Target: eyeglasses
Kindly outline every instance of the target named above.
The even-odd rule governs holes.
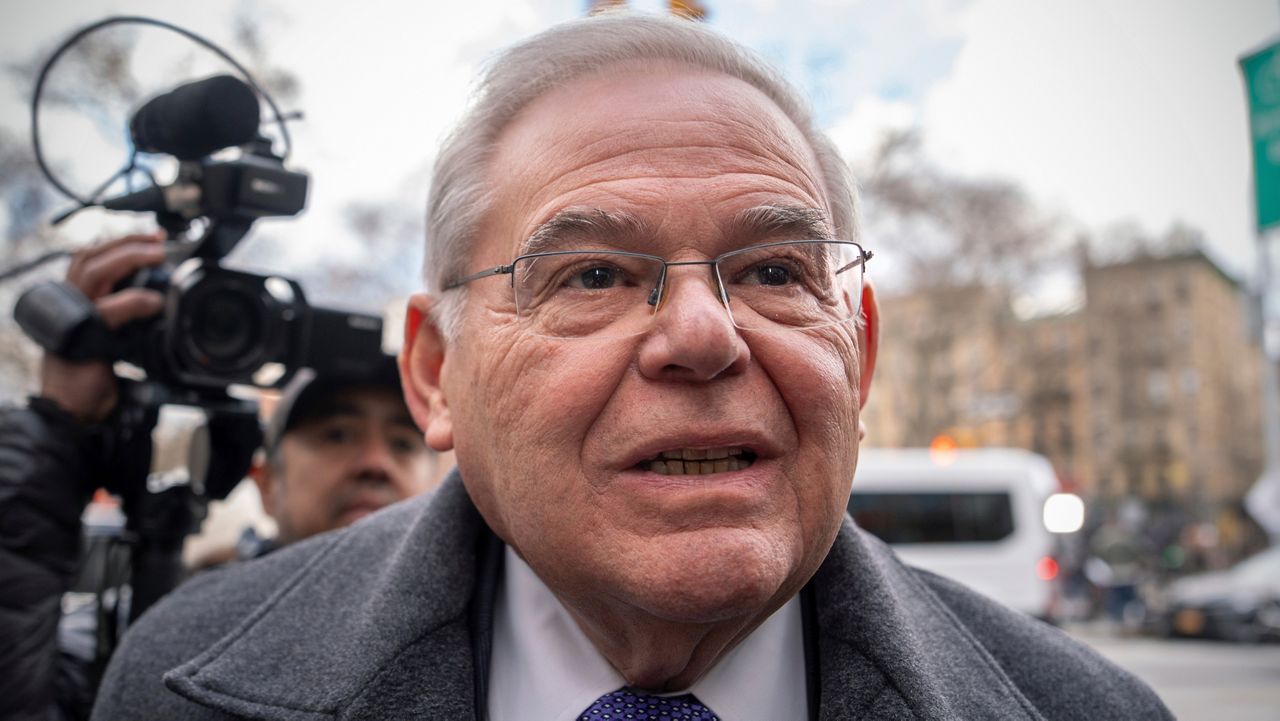
[[[645,333],[665,299],[669,269],[678,266],[711,265],[716,294],[736,327],[759,332],[810,329],[842,324],[856,318],[860,310],[865,263],[874,255],[855,242],[835,240],[792,240],[767,243],[728,252],[709,260],[668,261],[657,256],[626,251],[583,249],[535,253],[518,256],[508,265],[493,267],[461,278],[445,287],[447,291],[492,275],[510,275],[517,314],[535,335],[553,338],[624,337]]]

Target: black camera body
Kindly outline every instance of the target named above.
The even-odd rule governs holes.
[[[165,294],[165,309],[159,317],[131,323],[116,334],[112,356],[142,369],[148,379],[169,387],[171,396],[201,398],[235,383],[268,387],[283,383],[303,364],[309,342],[310,309],[300,284],[290,279],[226,269],[219,263],[259,217],[295,215],[306,206],[307,176],[286,169],[263,143],[255,142],[237,159],[228,161],[190,160],[181,162],[177,180],[167,187],[156,186],[103,203],[112,210],[151,211],[172,237],[179,237],[195,219],[204,218],[209,222],[201,239],[170,241],[167,261],[159,267],[147,269],[120,285],[146,287]],[[380,336],[369,348],[380,348]]]
[[[280,159],[272,153],[265,140],[257,139],[247,144],[241,157],[231,160],[216,161],[210,158],[181,161],[176,181],[168,186],[154,185],[140,191],[104,201],[102,205],[105,209],[155,213],[160,224],[175,234],[186,230],[190,222],[198,218],[245,223],[264,217],[296,215],[305,208],[308,180],[305,174],[287,170]],[[230,251],[229,247],[202,251],[206,255],[220,257]]]
[[[228,385],[282,386],[303,366],[319,372],[359,376],[382,360],[382,321],[377,316],[311,306],[298,282],[278,275],[259,275],[223,267],[220,260],[233,250],[258,218],[296,215],[305,208],[308,176],[288,169],[257,130],[259,108],[252,90],[231,76],[218,76],[182,86],[147,102],[130,122],[136,147],[172,154],[181,160],[175,181],[167,186],[156,185],[101,203],[105,209],[152,213],[169,234],[166,261],[121,283],[118,287],[146,287],[165,294],[165,308],[159,317],[133,322],[113,334],[105,330],[89,299],[64,283],[41,283],[22,294],[14,315],[25,331],[51,353],[74,360],[127,361],[146,376],[145,404],[177,403],[212,408],[224,404]],[[230,144],[241,145],[240,157],[216,160],[208,156]],[[184,237],[196,220],[205,221],[199,238]]]
[[[301,287],[290,279],[263,276],[227,269],[208,259],[189,258],[170,272],[165,268],[149,275],[145,283],[166,294],[165,310],[160,317],[135,323],[120,330],[118,358],[144,370],[148,378],[183,387],[219,389],[233,383],[268,387],[288,378],[286,369],[299,367],[308,338],[308,308]]]
[[[210,259],[188,258],[166,277],[163,269],[152,273],[147,281],[166,294],[166,305],[161,317],[128,325],[119,334],[119,358],[144,370],[148,377],[191,390],[225,388],[228,384],[280,387],[301,367],[310,367],[323,376],[368,377],[381,361],[382,320],[376,316],[309,305],[302,288],[296,281],[280,276],[259,275],[225,268]]]

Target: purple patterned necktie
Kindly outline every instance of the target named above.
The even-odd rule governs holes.
[[[713,713],[689,693],[682,696],[652,696],[641,691],[634,691],[628,688],[622,688],[602,696],[578,717],[578,721],[720,721],[720,717]]]

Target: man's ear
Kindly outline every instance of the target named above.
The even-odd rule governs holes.
[[[880,316],[875,292],[870,280],[865,280],[863,286],[861,307],[862,325],[858,333],[858,340],[860,352],[860,363],[859,394],[860,408],[865,406],[869,393],[877,359],[880,328]]]
[[[433,319],[431,311],[436,300],[424,294],[414,294],[409,300],[406,318],[404,341],[398,362],[406,404],[414,420],[423,431],[427,446],[441,453],[453,449],[453,435],[451,418],[442,387],[441,378],[446,349],[442,332]]]
[[[255,453],[247,475],[252,479],[258,490],[262,507],[265,513],[272,518],[276,518],[275,499],[273,488],[273,475],[271,467],[263,451]]]

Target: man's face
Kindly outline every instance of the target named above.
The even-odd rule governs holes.
[[[672,267],[664,301],[646,334],[618,339],[550,339],[533,335],[516,313],[506,276],[470,283],[460,338],[443,351],[438,396],[424,414],[433,446],[454,446],[468,490],[487,521],[573,610],[602,604],[678,621],[702,623],[771,612],[799,589],[825,557],[843,516],[856,460],[860,378],[858,331],[850,324],[814,330],[766,333],[737,330],[715,294],[707,266]],[[809,236],[819,228],[750,220],[749,209],[770,206],[826,212],[825,190],[811,150],[799,131],[768,98],[738,79],[685,68],[616,68],[547,93],[525,109],[500,138],[490,169],[497,199],[480,228],[469,271],[504,264],[526,249],[525,241],[559,215],[604,211],[632,219],[628,248],[674,260],[701,260],[755,243]],[[754,459],[747,468],[691,475],[663,475],[650,461],[666,453],[697,457],[708,453]]]
[[[433,481],[431,455],[398,394],[386,388],[354,388],[336,392],[321,402],[317,413],[300,421],[281,437],[278,453],[268,472],[271,476],[265,484],[268,510],[278,523],[280,540],[290,542],[347,525],[385,506],[429,489]]]

